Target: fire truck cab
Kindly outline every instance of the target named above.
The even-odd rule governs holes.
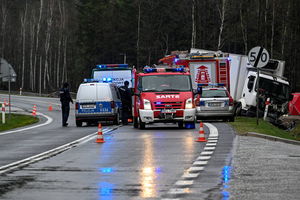
[[[195,113],[194,96],[197,91],[194,91],[192,87],[191,77],[189,73],[185,71],[185,68],[155,68],[145,67],[143,73],[135,74],[134,101],[133,123],[135,128],[145,129],[146,124],[162,122],[163,123],[168,123],[173,122],[178,123],[179,128],[195,128]]]

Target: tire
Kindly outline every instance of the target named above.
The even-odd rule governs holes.
[[[235,120],[234,116],[231,117],[227,120],[230,122],[234,122]]]
[[[113,125],[114,124],[115,125],[119,125],[120,123],[120,117],[119,113],[117,113],[114,119]]]
[[[146,123],[141,121],[139,118],[139,127],[141,130],[145,129],[146,125]]]
[[[137,117],[133,117],[133,126],[134,128],[138,128],[139,124],[138,123],[138,118]]]
[[[82,121],[78,120],[76,120],[76,126],[78,127],[82,127]]]
[[[179,123],[178,121],[178,126],[181,130],[184,126],[184,123],[181,121]]]

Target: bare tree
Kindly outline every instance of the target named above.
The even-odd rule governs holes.
[[[240,20],[242,33],[244,45],[244,53],[247,54],[248,48],[248,41],[247,28],[244,23],[245,23],[243,15],[242,7],[243,9],[242,2],[241,0],[240,5]]]
[[[25,6],[24,11],[25,12],[21,13],[21,30],[22,46],[22,66],[21,83],[21,88],[24,88],[25,69],[25,57],[26,51],[25,47],[26,43],[26,30],[27,12],[28,8],[27,10],[28,5],[27,4],[27,0],[25,0]]]
[[[196,5],[195,0],[192,0],[192,32],[191,47],[194,48],[195,48],[196,38],[196,28],[195,13],[195,7]]]
[[[34,61],[33,70],[34,72],[33,77],[33,81],[35,84],[36,80],[36,72],[35,74],[37,67],[37,63],[39,47],[39,36],[41,27],[41,23],[43,11],[43,8],[44,0],[40,0],[40,4],[39,15],[38,21],[36,27],[36,34],[35,51]],[[41,59],[42,59],[40,56],[40,70],[41,70],[42,70],[41,63],[42,62]],[[39,88],[40,92],[41,95],[41,88]],[[40,71],[40,76],[38,77],[41,77],[41,71]],[[41,87],[41,84],[38,85]],[[40,80],[39,80],[40,82],[42,81]]]
[[[272,26],[271,41],[271,46],[270,44],[271,48],[270,53],[271,54],[271,58],[273,57],[273,53],[274,39],[274,33],[275,29],[274,31],[275,26],[274,28],[275,24],[275,1],[273,1],[272,6],[273,7],[272,10]]]
[[[1,31],[1,47],[0,51],[1,53],[1,57],[4,57],[5,40],[6,26],[8,13],[7,4],[6,0],[2,0],[1,7],[1,11],[2,13],[1,18],[2,16]]]
[[[221,8],[222,9],[218,8],[220,19],[220,26],[219,30],[218,43],[217,49],[220,50],[222,47],[223,46],[222,35],[224,27],[225,16],[226,10],[226,0],[222,0],[221,4]]]
[[[50,79],[49,74],[49,60],[48,62],[49,51],[51,39],[51,31],[53,20],[54,1],[55,0],[49,0],[48,3],[48,10],[47,25],[46,32],[45,49],[45,54],[44,69],[44,74],[43,81],[44,79],[43,86],[44,91],[47,87],[47,82],[48,84]],[[41,80],[41,77],[40,78]]]
[[[285,46],[285,42],[287,31],[287,19],[289,18],[290,12],[290,1],[288,1],[288,5],[287,8],[286,13],[283,20],[283,31],[281,39],[281,55],[283,58],[284,54]]]

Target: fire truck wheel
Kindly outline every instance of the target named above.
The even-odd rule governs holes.
[[[178,126],[181,130],[184,126],[184,123],[181,121],[179,123],[178,121]]]
[[[147,123],[143,122],[139,119],[139,127],[141,130],[145,129],[146,124]]]
[[[134,128],[138,128],[138,118],[137,117],[133,117],[133,124]]]

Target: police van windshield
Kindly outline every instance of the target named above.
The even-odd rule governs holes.
[[[139,90],[145,92],[153,92],[174,91],[190,91],[192,90],[190,76],[186,75],[155,75],[151,76],[143,76],[139,84]]]

